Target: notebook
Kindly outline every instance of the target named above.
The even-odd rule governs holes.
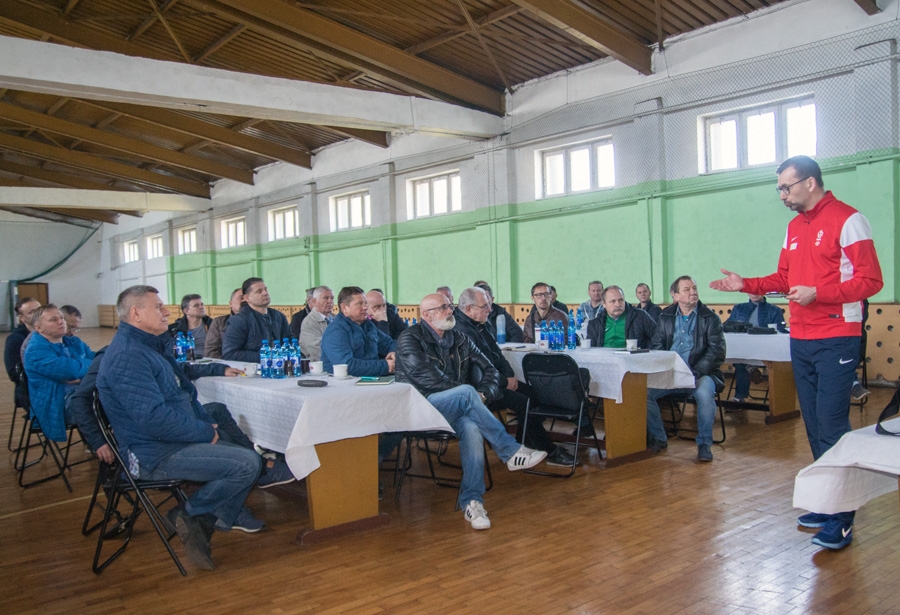
[[[359,385],[385,385],[393,383],[395,380],[395,376],[389,375],[390,376],[374,377],[360,377],[358,381],[354,384]]]

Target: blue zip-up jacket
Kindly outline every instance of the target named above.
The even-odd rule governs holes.
[[[143,468],[151,472],[163,458],[188,444],[212,442],[214,435],[213,420],[197,400],[197,392],[190,380],[191,375],[224,375],[227,365],[223,363],[204,366],[189,366],[190,375],[174,360],[174,339],[166,332],[159,336],[148,333],[122,322],[101,363],[96,382],[101,401],[123,452],[132,452]]]
[[[390,374],[387,361],[378,357],[384,356],[396,349],[396,341],[376,327],[372,321],[366,320],[360,325],[339,313],[326,329],[321,342],[321,358],[326,372],[333,372],[334,364],[348,364],[348,375],[357,376],[382,376]]]
[[[63,337],[61,343],[53,343],[35,331],[25,351],[24,365],[27,376],[31,410],[46,436],[52,440],[62,442],[66,440],[65,400],[67,391],[74,390],[75,385],[67,385],[66,382],[81,379],[87,371],[95,354],[80,338],[72,336]]]

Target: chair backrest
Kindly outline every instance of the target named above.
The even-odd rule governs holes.
[[[587,395],[578,366],[573,358],[565,354],[537,353],[529,353],[523,359],[522,365],[525,379],[532,389],[532,399],[544,410],[556,409],[563,412],[577,413],[586,400]]]
[[[99,391],[94,388],[93,395],[93,411],[102,435],[107,444],[110,446],[115,456],[120,464],[122,462],[117,441],[99,397]]]

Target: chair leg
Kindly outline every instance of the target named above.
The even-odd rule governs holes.
[[[13,413],[11,419],[8,440],[8,451],[12,453],[18,453],[19,447],[13,448],[13,443],[14,435],[16,432],[16,420],[20,413],[24,416],[22,417],[27,420],[27,415],[24,410],[14,403]]]
[[[68,492],[72,493],[72,488],[65,474],[65,469],[62,452],[57,444],[45,436],[40,430],[35,428],[33,420],[29,417],[24,426],[14,466],[18,475],[17,479],[20,487],[27,488],[52,480],[58,477],[62,478]],[[57,473],[28,482],[24,482],[24,473],[26,469],[40,462],[46,455],[48,451],[57,469]],[[31,435],[36,436],[42,449],[41,456],[36,460],[28,462],[27,458],[29,449],[36,445],[31,444]]]

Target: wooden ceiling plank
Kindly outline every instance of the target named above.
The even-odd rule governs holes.
[[[880,10],[876,3],[876,0],[854,0],[857,5],[868,15],[871,16],[876,14],[880,12]]]
[[[314,50],[337,61],[402,87],[414,89],[419,93],[445,100],[459,102],[499,115],[503,114],[505,101],[501,93],[450,70],[431,63],[381,41],[307,10],[297,8],[279,0],[184,0],[192,5],[202,7],[243,24],[254,30],[296,46]]]
[[[79,3],[81,0],[67,0],[66,4],[62,12],[62,15],[65,16],[69,15]]]
[[[230,129],[192,118],[177,112],[155,107],[147,107],[122,103],[79,100],[79,102],[113,111],[194,137],[207,140],[229,147],[275,160],[279,160],[306,168],[311,168],[312,160],[310,152],[292,148],[252,136],[240,134],[241,130],[263,121],[255,118],[248,120],[249,124]]]
[[[468,34],[468,30],[464,28],[457,28],[440,35],[406,48],[406,52],[415,55],[430,49],[464,36]],[[478,26],[482,27],[496,23],[523,11],[522,7],[514,5],[510,5],[483,16],[475,21]]]
[[[468,24],[471,32],[477,39],[481,47],[487,55],[506,91],[511,91],[511,85],[497,61],[493,53],[485,40],[481,35],[479,28],[473,20],[469,12],[461,0],[457,0],[457,4]]]
[[[386,132],[352,128],[346,127],[320,126],[328,131],[384,148],[388,147],[390,143],[390,133]]]
[[[242,32],[247,29],[245,25],[241,24],[238,24],[227,33],[212,43],[197,55],[193,57],[193,62],[198,64],[223,47],[236,37]]]
[[[217,177],[228,178],[248,185],[253,185],[253,171],[242,169],[191,156],[156,145],[107,132],[73,122],[35,112],[7,103],[0,103],[0,117],[28,124],[34,127],[116,150],[140,156],[147,159],[209,174]]]
[[[75,188],[95,190],[116,190],[112,186],[79,177],[65,173],[55,171],[51,171],[35,166],[18,163],[3,159],[0,159],[0,170],[40,180],[42,181]]]
[[[663,15],[661,3],[662,0],[655,0],[657,37],[658,47],[660,51],[664,50],[664,40],[663,19]]]
[[[151,27],[158,20],[158,15],[167,11],[178,1],[176,0],[167,0],[161,8],[157,11],[148,16],[137,28],[126,37],[126,41],[133,41],[139,37]]]
[[[37,209],[76,218],[101,222],[112,224],[118,224],[119,214],[115,212],[104,210],[100,210],[73,208],[42,207]]]
[[[161,13],[155,0],[147,0],[153,10],[158,20],[163,26],[179,50],[186,63],[190,64],[192,63],[190,54],[186,51],[179,38],[171,27],[167,20]]]
[[[68,103],[71,99],[67,97],[60,97],[46,112],[47,115],[54,115],[64,106]]]
[[[134,183],[154,186],[189,195],[209,198],[210,194],[209,185],[176,177],[155,173],[81,152],[73,151],[22,138],[0,133],[0,147],[26,153],[40,158],[114,177],[118,177]]]
[[[9,187],[34,187],[35,184],[20,178],[11,178],[3,176],[0,176],[0,186]]]
[[[648,75],[652,73],[651,50],[641,42],[613,28],[599,18],[596,14],[569,0],[512,0],[516,4],[571,35],[590,44],[602,52],[613,57],[641,73]]]

